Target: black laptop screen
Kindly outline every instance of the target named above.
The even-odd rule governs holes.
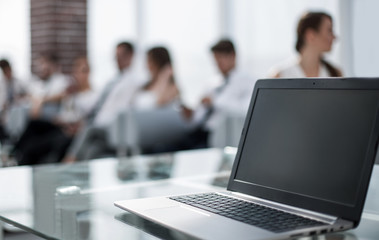
[[[355,204],[363,167],[362,161],[365,159],[370,138],[377,114],[379,90],[305,89],[259,89],[237,169],[234,180],[245,183],[319,199],[351,206]]]

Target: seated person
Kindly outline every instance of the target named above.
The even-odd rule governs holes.
[[[332,45],[335,38],[333,31],[332,17],[326,13],[320,12],[309,12],[303,15],[298,24],[297,29],[297,34],[296,49],[299,54],[298,58],[293,62],[289,62],[278,68],[272,70],[272,75],[275,77],[288,78],[319,77],[341,77],[342,74],[341,70],[335,67],[323,58],[323,54],[331,51]]]
[[[115,55],[118,71],[117,75],[110,81],[106,85],[99,97],[94,107],[87,118],[87,125],[102,128],[109,126],[117,115],[129,108],[132,96],[141,86],[144,83],[139,75],[137,75],[134,66],[134,46],[129,42],[120,42],[116,48]]]
[[[0,143],[6,140],[10,140],[7,132],[5,127],[7,120],[7,114],[9,110],[25,97],[26,93],[26,88],[24,84],[18,79],[14,77],[11,65],[8,60],[4,59],[0,59],[0,69],[2,70],[0,74]]]
[[[28,165],[55,162],[59,162],[62,158],[73,137],[79,130],[82,124],[82,120],[92,107],[95,99],[95,95],[91,88],[89,80],[89,65],[86,57],[78,57],[74,62],[71,84],[66,89],[62,97],[62,104],[57,117],[51,120],[41,119],[32,119],[28,124],[25,131],[16,144],[14,149],[19,165]]]
[[[148,50],[147,55],[147,64],[150,75],[150,80],[141,88],[136,92],[132,98],[132,102],[131,107],[137,109],[143,109],[154,108],[170,103],[175,100],[179,98],[179,91],[175,82],[171,62],[171,58],[167,49],[163,47],[155,47]]]
[[[210,132],[214,131],[223,114],[230,114],[245,115],[247,111],[255,83],[255,79],[252,78],[247,74],[238,69],[236,63],[236,52],[233,43],[227,39],[222,39],[211,48],[215,60],[220,73],[221,74],[217,76],[222,79],[220,84],[214,88],[202,98],[200,106],[197,109],[193,110],[183,106],[183,114],[190,120],[197,122],[198,127],[182,144],[182,148],[200,148],[209,147],[209,141],[208,136]]]
[[[128,90],[122,93],[122,87],[117,90],[124,95],[131,94],[130,98],[130,102],[123,102],[125,111],[132,108],[135,109],[146,109],[158,107],[172,102],[179,97],[179,91],[174,81],[172,68],[171,67],[171,60],[168,50],[162,47],[157,47],[149,50],[147,54],[147,64],[150,74],[150,81],[132,93]],[[69,152],[64,161],[69,162],[100,157],[107,153],[114,154],[114,150],[109,146],[107,138],[107,129],[102,126],[89,126],[84,132],[80,134],[71,147]],[[98,116],[95,116],[95,125],[98,118]],[[118,101],[116,97],[113,101]]]
[[[69,84],[69,79],[65,75],[61,73],[60,69],[59,60],[56,54],[52,53],[44,53],[38,58],[37,63],[37,74],[38,78],[32,79],[29,85],[28,89],[28,93],[31,98],[32,103],[31,110],[31,118],[41,118],[50,120],[55,118],[58,113],[60,105],[62,98],[66,95],[65,91]]]

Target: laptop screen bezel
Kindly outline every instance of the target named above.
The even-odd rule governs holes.
[[[235,180],[239,163],[241,159],[241,154],[245,145],[246,138],[257,96],[260,89],[324,89],[375,90],[379,90],[379,78],[316,78],[307,78],[305,79],[266,79],[257,81],[254,89],[238,148],[228,185],[227,190],[233,191],[276,202],[292,206],[339,217],[351,221],[356,225],[359,223],[366,196],[371,175],[375,159],[379,133],[378,114],[378,109],[375,123],[371,134],[369,143],[363,165],[360,186],[357,193],[357,199],[355,205],[347,205],[330,201],[318,199],[298,194],[291,193],[270,188],[246,183]]]

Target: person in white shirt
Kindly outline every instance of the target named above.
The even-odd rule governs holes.
[[[55,118],[48,121],[45,119],[32,119],[28,124],[25,131],[21,136],[19,141],[16,143],[14,151],[17,157],[18,165],[27,165],[51,162],[59,162],[63,157],[72,139],[80,129],[82,124],[82,120],[88,113],[92,107],[96,98],[89,81],[89,74],[90,70],[88,61],[86,57],[81,56],[76,58],[73,65],[72,76],[70,84],[62,95],[62,104],[59,112]]]
[[[61,108],[57,118],[55,122],[66,127],[78,129],[72,134],[75,135],[83,123],[83,119],[87,116],[93,107],[97,98],[96,92],[92,89],[91,84],[89,80],[90,68],[89,63],[87,57],[83,56],[80,56],[75,59],[73,67],[71,85],[66,89],[66,93],[62,100]]]
[[[60,72],[60,68],[58,56],[54,53],[44,53],[38,58],[37,71],[37,78],[31,79],[28,89],[28,93],[32,100],[31,115],[32,118],[37,118],[52,119],[56,117],[56,114],[58,114],[61,101],[65,94],[66,89],[69,84],[69,78]]]
[[[147,51],[147,64],[150,75],[150,80],[137,91],[132,98],[131,104],[131,108],[136,109],[144,109],[142,110],[157,108],[171,103],[176,100],[180,100],[180,93],[174,78],[171,59],[169,52],[165,47],[158,46],[152,48]]]
[[[122,42],[117,45],[116,52],[116,56],[117,64],[119,71],[118,75],[106,86],[103,92],[103,99],[99,99],[99,101],[103,101],[96,114],[94,118],[94,125],[99,126],[105,126],[109,125],[120,112],[127,110],[130,106],[131,99],[135,92],[140,88],[143,83],[137,75],[132,66],[134,54],[134,48],[132,44],[128,42]]]
[[[26,89],[23,83],[18,79],[14,77],[11,65],[7,59],[0,59],[0,69],[2,70],[0,74],[0,141],[9,140],[8,132],[6,130],[7,119],[8,111],[22,99],[25,97]]]
[[[286,78],[322,77],[338,77],[342,76],[342,72],[323,58],[323,54],[330,51],[334,40],[335,40],[335,36],[333,32],[333,25],[332,18],[329,14],[322,12],[309,12],[304,14],[300,20],[297,27],[297,36],[296,49],[299,54],[297,59],[286,63],[282,66],[273,69],[271,75],[275,77]]]
[[[24,84],[18,79],[14,77],[13,73],[12,68],[8,60],[4,59],[0,59],[0,69],[2,70],[3,76],[0,80],[1,87],[0,89],[1,93],[0,94],[1,98],[0,105],[0,109],[5,109],[16,101],[25,96],[26,90]]]
[[[219,122],[222,115],[245,115],[247,111],[251,96],[255,83],[256,79],[241,71],[237,68],[236,53],[234,45],[229,39],[222,39],[211,48],[213,55],[220,73],[218,77],[222,79],[221,83],[210,91],[207,95],[202,98],[200,106],[195,111],[185,108],[184,107],[183,112],[187,118],[192,118],[192,120],[198,122],[199,128],[194,132],[190,138],[191,144],[195,144],[189,148],[208,147],[208,136],[210,132],[214,131]]]
[[[107,129],[120,112],[127,110],[130,105],[131,99],[134,94],[140,87],[142,83],[132,69],[132,65],[134,54],[134,46],[128,42],[120,42],[116,48],[116,59],[119,72],[115,79],[108,83],[98,98],[94,106],[86,118],[85,126],[79,134],[76,137],[71,145],[69,150],[63,161],[67,163],[95,157],[110,151],[107,140]]]

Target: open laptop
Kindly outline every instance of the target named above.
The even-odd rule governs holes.
[[[357,78],[327,78],[323,79],[270,79],[257,81],[255,87],[226,192],[192,194],[181,196],[159,197],[114,202],[116,206],[167,227],[201,239],[279,239],[313,235],[345,230],[356,227],[359,223],[375,158],[379,132],[378,123],[379,89],[379,79]]]

